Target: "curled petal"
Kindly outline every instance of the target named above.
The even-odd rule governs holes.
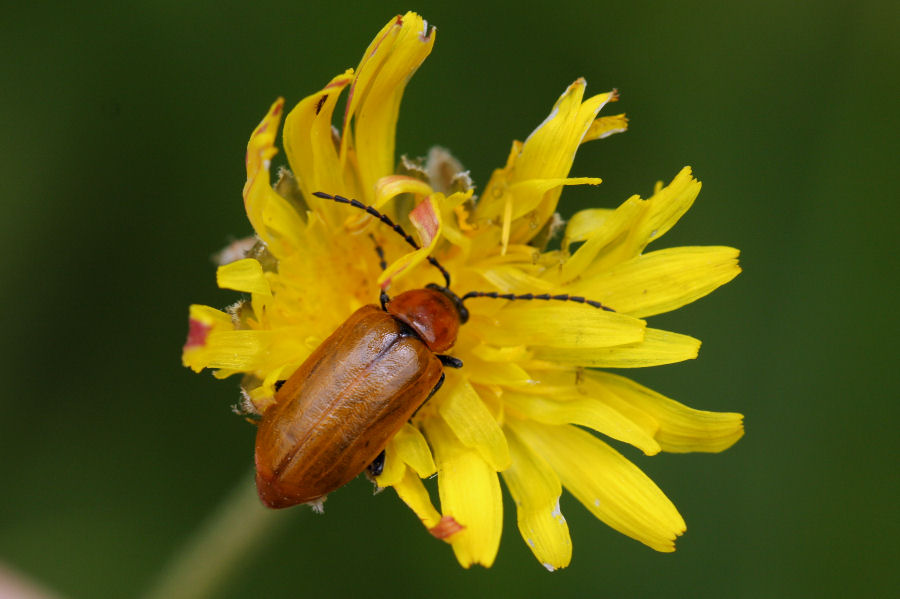
[[[395,130],[402,96],[408,81],[431,51],[436,34],[418,14],[408,12],[391,20],[377,35],[364,54],[349,92],[344,120],[341,157],[345,166],[352,155],[356,160],[360,182],[361,202],[372,204],[376,182],[383,177],[394,173]]]
[[[289,203],[274,191],[271,185],[270,174],[270,161],[277,151],[274,146],[274,141],[280,121],[284,99],[279,99],[272,106],[264,119],[251,136],[247,149],[246,160],[247,179],[243,191],[245,210],[252,225],[257,234],[266,244],[270,252],[277,257],[287,255],[300,246],[303,235],[303,223],[300,217]]]
[[[401,499],[419,518],[427,529],[431,529],[439,524],[441,520],[441,514],[434,508],[427,490],[418,476],[407,467],[401,480],[391,486]]]
[[[493,563],[498,549],[502,530],[502,497],[496,471],[481,456],[477,451],[464,446],[445,423],[439,418],[428,418],[425,422],[426,433],[434,449],[439,478],[439,492],[443,515],[453,517],[464,529],[452,536],[450,540],[459,563],[466,568],[476,563],[489,568]]]
[[[582,140],[582,144],[596,139],[603,139],[617,133],[621,133],[627,130],[628,120],[623,113],[618,115],[606,116],[595,119],[588,131]]]
[[[431,451],[425,438],[418,429],[409,424],[405,423],[391,441],[398,456],[417,473],[420,477],[425,478],[435,474],[436,468]]]
[[[286,117],[283,135],[285,152],[299,187],[309,205],[334,223],[341,222],[339,208],[332,203],[312,195],[316,191],[353,197],[359,192],[355,185],[355,177],[342,166],[335,142],[332,122],[335,106],[343,90],[353,79],[353,70],[349,69],[342,74],[335,77],[321,90],[302,99]]]
[[[373,205],[376,209],[380,209],[392,199],[397,196],[403,194],[411,194],[422,197],[431,195],[433,191],[430,185],[421,180],[399,174],[380,178],[375,186],[375,202]]]

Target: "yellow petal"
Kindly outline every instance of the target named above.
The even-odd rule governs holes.
[[[573,286],[576,292],[613,308],[618,312],[637,317],[645,317],[674,310],[706,295],[735,277],[740,271],[737,261],[738,250],[727,247],[677,247],[644,254],[585,279]]]
[[[644,337],[645,322],[638,319],[575,302],[532,300],[517,300],[506,305],[495,317],[495,325],[489,329],[478,332],[487,343],[499,345],[523,345],[531,347],[580,348],[608,347],[640,342]]]
[[[503,386],[522,393],[550,396],[568,394],[573,387],[577,387],[583,379],[583,369],[574,368],[549,369],[545,370],[532,368],[528,370],[529,379],[522,383],[516,382]]]
[[[434,508],[427,490],[418,476],[411,470],[407,468],[403,478],[392,486],[400,498],[419,518],[428,530],[438,525],[441,519],[440,513]]]
[[[619,240],[609,252],[593,263],[587,273],[592,274],[609,268],[614,265],[638,255],[650,242],[660,238],[670,229],[691,206],[699,193],[702,184],[691,176],[691,167],[685,167],[676,176],[668,186],[658,188],[650,199],[640,201],[641,210],[639,216],[629,223],[626,235]]]
[[[602,183],[602,179],[595,177],[561,177],[555,178],[531,179],[519,182],[509,186],[509,193],[516,198],[510,216],[513,220],[520,218],[537,207],[541,202],[546,193],[552,191],[559,191],[563,186],[582,185],[598,185]]]
[[[511,419],[509,424],[528,446],[543,457],[558,474],[564,486],[597,517],[616,530],[649,546],[658,551],[667,552],[674,551],[674,542],[686,529],[685,523],[672,503],[652,481],[634,465],[609,446],[588,433],[573,426],[549,426]]]
[[[210,333],[233,329],[232,319],[230,315],[226,313],[207,306],[199,305],[191,305],[189,311],[189,330],[187,339],[183,348],[182,359],[183,365],[190,368],[195,372],[199,372],[204,368],[209,367],[209,351],[208,347]]]
[[[616,241],[627,237],[628,230],[644,211],[643,201],[637,196],[633,196],[613,211],[603,213],[593,212],[585,213],[570,223],[571,231],[567,228],[566,238],[575,241],[586,240],[562,266],[558,281],[565,283],[573,280],[580,276],[590,267],[596,267],[598,255],[607,254]]]
[[[273,143],[277,135],[283,109],[284,102],[283,98],[278,98],[271,106],[264,118],[253,132],[249,141],[245,158],[245,163],[248,181],[261,173],[268,173],[270,166],[269,161],[278,152]]]
[[[583,140],[597,114],[607,102],[615,96],[611,93],[600,94],[581,102],[586,84],[583,79],[579,79],[569,87],[554,107],[553,113],[525,140],[521,154],[516,162],[517,180],[563,177],[568,176],[577,148]],[[555,211],[561,192],[561,187],[556,187],[544,194],[532,218],[524,219],[513,228],[510,239],[514,243],[525,243],[534,236]],[[520,194],[516,194],[516,202],[524,201]]]
[[[654,366],[673,363],[696,358],[700,347],[700,341],[688,336],[662,330],[646,328],[643,341],[637,343],[605,348],[567,348],[537,347],[534,351],[534,359],[576,366],[616,368],[630,368]]]
[[[343,90],[353,80],[353,70],[349,69],[344,73],[335,77],[321,90],[301,100],[286,118],[283,133],[283,141],[286,155],[299,187],[309,205],[334,224],[344,221],[338,213],[339,209],[334,203],[312,195],[313,191],[355,197],[357,191],[353,177],[344,173],[335,143],[332,123],[335,106]]]
[[[701,190],[701,183],[692,177],[691,167],[684,167],[668,185],[658,190],[648,201],[650,207],[645,217],[641,222],[639,227],[632,234],[635,242],[643,247],[650,242],[660,238],[670,229],[691,206]]]
[[[431,451],[425,438],[419,430],[406,422],[391,440],[397,455],[417,473],[420,477],[425,478],[431,476],[436,472],[436,468]]]
[[[516,362],[529,359],[532,356],[525,346],[514,346],[494,347],[482,344],[476,346],[470,350],[472,354],[482,360],[489,362],[497,362],[501,363]]]
[[[568,392],[552,397],[505,392],[503,396],[504,404],[524,417],[546,424],[556,425],[563,424],[576,424],[588,427],[617,440],[630,444],[640,449],[647,455],[654,455],[660,451],[660,445],[645,429],[596,397],[580,395],[574,388]]]
[[[518,264],[502,264],[494,265],[486,262],[474,265],[478,272],[492,287],[503,293],[529,292],[537,294],[544,293],[558,293],[558,288],[551,283],[536,276],[528,271],[528,268]],[[501,309],[503,303],[490,299],[473,299],[478,307],[477,312],[482,312]],[[492,308],[491,304],[496,304]]]
[[[376,209],[380,209],[392,199],[397,196],[403,194],[411,194],[424,197],[433,194],[432,188],[426,182],[408,176],[398,175],[392,175],[383,177],[376,182],[375,195],[375,202],[373,205]]]
[[[256,259],[246,258],[218,267],[217,272],[217,283],[220,288],[229,289],[250,293],[261,294],[267,296],[271,296],[271,290],[268,282],[265,277],[261,264]]]
[[[274,146],[274,141],[280,121],[283,107],[283,99],[278,99],[271,107],[261,123],[254,131],[249,141],[246,156],[247,179],[243,189],[245,211],[255,231],[266,244],[270,252],[278,258],[292,252],[292,249],[301,245],[303,221],[290,204],[272,189],[270,177],[270,161],[277,151]]]
[[[461,443],[465,446],[476,450],[495,471],[501,471],[508,467],[510,462],[509,448],[502,430],[475,390],[465,377],[460,376],[445,393],[439,404],[439,412]]]
[[[584,241],[590,237],[599,229],[605,226],[609,219],[615,212],[615,210],[603,208],[587,209],[577,212],[567,221],[564,238],[562,242],[563,248],[567,248],[569,244],[577,242]]]
[[[189,307],[189,316],[190,320],[202,323],[216,329],[223,328],[232,329],[232,318],[229,314],[217,309],[203,305],[194,304]]]
[[[623,132],[627,130],[628,120],[623,113],[618,115],[606,116],[595,119],[590,128],[583,138],[582,143],[597,139],[602,139],[614,134]]]
[[[441,203],[442,217],[444,224],[442,234],[449,243],[462,248],[463,256],[467,256],[471,246],[471,239],[467,234],[475,229],[468,223],[468,212],[464,204],[470,201],[474,193],[474,188],[461,192],[454,192]]]
[[[392,486],[400,482],[406,474],[407,468],[402,458],[398,453],[393,439],[391,439],[385,449],[385,458],[383,468],[381,474],[375,477],[376,484],[381,488]]]
[[[511,225],[509,218],[504,217],[504,228],[510,231],[503,237],[511,243],[525,243],[540,231],[543,225],[556,209],[561,189],[558,185],[548,191],[537,188],[522,188],[514,193],[511,186],[533,179],[555,179],[567,177],[572,165],[577,148],[584,138],[600,109],[614,96],[610,93],[597,95],[582,102],[586,83],[582,78],[569,86],[556,103],[550,114],[520,146],[514,145],[506,167],[494,173],[476,210],[476,219],[485,220],[502,213],[502,209],[510,204],[534,206],[532,214]],[[512,216],[507,209],[507,217]]]
[[[408,81],[430,52],[435,38],[434,29],[429,30],[426,22],[417,14],[408,12],[391,20],[375,38],[364,54],[356,71],[356,77],[349,92],[343,130],[342,159],[346,162],[351,150],[356,156],[362,196],[361,201],[372,205],[376,181],[394,172],[395,130],[402,96]]]
[[[729,448],[743,436],[743,415],[736,413],[724,413],[695,410],[621,376],[603,372],[590,371],[586,375],[609,389],[630,405],[647,413],[658,422],[659,428],[655,436],[664,451],[677,453],[694,452],[719,452]]]
[[[684,167],[667,187],[658,186],[651,199],[643,200],[636,196],[631,197],[603,222],[594,218],[595,231],[586,236],[586,242],[565,262],[557,279],[560,283],[572,281],[579,277],[587,277],[607,271],[616,265],[639,255],[650,242],[657,239],[667,232],[690,207],[700,191],[701,184],[693,178],[689,167]],[[585,238],[584,230],[575,232]]]
[[[438,471],[439,493],[443,515],[452,517],[465,528],[449,539],[460,564],[466,568],[476,563],[490,568],[496,556],[501,538],[503,514],[502,497],[496,471],[481,456],[478,452],[463,445],[441,418],[427,418],[425,422],[425,432],[434,450]]]
[[[471,382],[486,385],[524,383],[530,382],[531,378],[528,374],[519,364],[512,362],[485,361],[474,354],[470,354],[466,357],[464,365],[466,376]]]
[[[245,330],[233,330],[231,331],[214,331],[209,333],[204,351],[204,367],[211,368],[231,369],[242,371],[253,371],[262,366],[265,360],[265,355],[273,340],[273,331]]]
[[[511,466],[501,474],[517,507],[518,528],[523,538],[535,556],[550,571],[567,566],[571,560],[572,546],[567,523],[559,508],[559,498],[561,494],[561,484],[556,474],[541,457],[534,453],[511,432],[507,431],[512,459]]]

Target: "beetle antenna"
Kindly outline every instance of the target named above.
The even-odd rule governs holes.
[[[369,236],[373,243],[374,247],[379,259],[379,264],[382,271],[386,270],[387,266],[385,255],[384,251],[382,247],[377,241],[374,236],[370,234]]]
[[[387,267],[384,251],[382,247],[371,233],[369,236],[372,241],[379,260],[379,264],[382,271],[384,271]],[[386,304],[391,300],[384,289],[380,289],[380,302],[382,310],[386,310]]]
[[[575,296],[567,294],[559,294],[555,295],[545,294],[534,294],[530,293],[522,294],[502,294],[498,292],[486,292],[475,291],[464,294],[461,299],[462,303],[471,298],[479,298],[484,297],[496,299],[515,300],[520,300],[569,301],[588,305],[606,311],[615,312],[615,310],[596,301],[588,299],[582,296]]]
[[[333,201],[343,204],[347,204],[361,210],[378,219],[389,227],[406,241],[406,243],[415,249],[421,249],[417,242],[399,225],[394,223],[389,217],[372,207],[362,203],[355,199],[351,199],[338,195],[331,195],[320,191],[311,193],[317,197]],[[440,271],[445,280],[445,286],[450,287],[450,273],[433,257],[428,255],[427,260]]]

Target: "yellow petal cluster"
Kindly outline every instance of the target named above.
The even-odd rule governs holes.
[[[564,488],[607,525],[659,551],[671,551],[686,525],[674,506],[652,481],[602,438],[632,445],[649,457],[660,452],[720,452],[743,436],[741,414],[696,411],[621,376],[595,368],[632,368],[672,363],[696,357],[700,342],[692,337],[649,327],[645,319],[680,307],[706,295],[739,274],[738,251],[727,247],[680,247],[646,251],[648,245],[663,236],[691,206],[701,187],[686,167],[667,185],[658,184],[650,198],[631,197],[616,208],[581,210],[565,225],[560,249],[546,249],[546,242],[562,224],[555,212],[565,185],[599,185],[599,178],[570,176],[578,146],[627,129],[625,115],[597,116],[607,103],[617,100],[616,91],[586,97],[583,78],[571,84],[524,142],[514,141],[506,161],[477,196],[464,173],[438,177],[453,160],[440,152],[442,163],[398,169],[394,141],[401,100],[407,82],[433,48],[435,33],[419,15],[408,13],[393,19],[376,35],[357,68],[345,71],[299,103],[286,116],[282,139],[290,171],[270,172],[284,101],[277,99],[250,138],[246,159],[245,209],[257,238],[252,250],[217,269],[217,285],[244,293],[246,298],[225,311],[197,305],[190,308],[190,332],[183,354],[183,363],[196,371],[214,368],[217,377],[242,374],[246,410],[260,414],[273,404],[276,382],[287,378],[328,335],[360,306],[377,302],[382,286],[394,294],[440,280],[439,273],[424,261],[431,255],[445,266],[460,297],[468,291],[581,296],[613,309],[609,312],[575,301],[511,301],[476,297],[467,301],[471,316],[450,353],[464,362],[463,369],[446,371],[446,383],[389,442],[378,486],[392,487],[435,536],[448,541],[462,566],[493,564],[502,532],[501,477],[514,500],[519,531],[538,561],[551,571],[569,565],[573,545],[558,501]],[[391,229],[360,212],[318,197],[314,191],[356,198],[417,232],[422,249],[411,251]],[[436,474],[439,504],[436,508],[424,480]],[[337,128],[335,110],[343,94],[345,109]],[[376,244],[385,251],[386,269],[380,267]]]

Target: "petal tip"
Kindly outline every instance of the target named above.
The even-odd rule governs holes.
[[[459,523],[454,517],[444,515],[438,523],[438,524],[428,529],[429,533],[436,538],[441,540],[450,541],[452,536],[464,530],[465,526]]]

